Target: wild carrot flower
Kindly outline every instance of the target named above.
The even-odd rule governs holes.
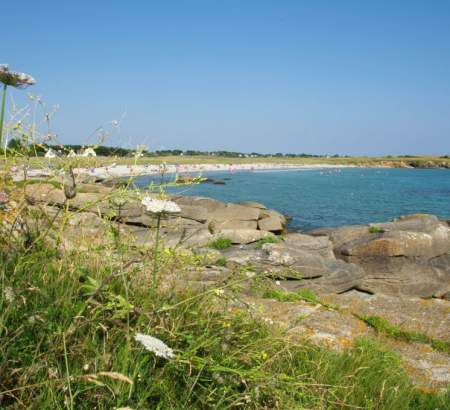
[[[15,299],[15,294],[12,288],[8,286],[4,288],[4,296],[5,300],[9,303],[12,303]]]
[[[82,157],[96,157],[96,154],[93,148],[89,147],[90,148],[85,149],[82,154]]]
[[[3,83],[2,99],[0,113],[0,148],[3,144],[3,138],[2,140],[3,131],[3,125],[5,112],[6,100],[6,92],[8,85],[17,88],[25,88],[36,83],[33,77],[28,74],[10,71],[8,65],[2,64],[0,67],[0,82]]]
[[[141,202],[149,213],[150,212],[157,214],[170,213],[175,213],[182,212],[180,208],[175,202],[164,200],[155,199],[145,195]]]
[[[51,148],[45,153],[45,158],[52,159],[56,157],[56,155]]]
[[[8,65],[2,64],[0,67],[0,82],[7,86],[11,86],[17,88],[25,88],[36,83],[34,78],[27,74],[18,72],[10,71]]]
[[[173,350],[169,347],[161,340],[151,336],[139,333],[137,333],[134,338],[138,342],[142,344],[147,351],[153,352],[156,356],[161,357],[165,359],[170,359],[175,357]]]

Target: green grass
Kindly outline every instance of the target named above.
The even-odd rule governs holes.
[[[209,246],[214,249],[219,250],[223,250],[227,249],[232,246],[232,241],[229,239],[224,237],[220,237],[215,240],[211,242]]]
[[[269,288],[264,291],[263,297],[266,298],[274,299],[281,302],[295,302],[300,300],[312,303],[319,304],[325,307],[332,309],[340,309],[337,305],[327,303],[319,299],[317,295],[311,290],[306,288],[300,288],[294,292],[290,292],[283,290],[279,289]]]
[[[382,345],[370,340],[358,340],[356,348],[338,352],[314,346],[307,341],[289,342],[280,331],[267,326],[243,312],[217,309],[225,302],[219,292],[206,292],[202,294],[169,291],[152,294],[148,287],[131,285],[138,270],[122,271],[118,259],[82,254],[63,255],[51,249],[41,247],[22,253],[0,252],[2,287],[0,309],[0,343],[3,360],[0,387],[3,408],[39,408],[110,409],[123,406],[134,408],[184,409],[275,408],[286,409],[311,408],[318,409],[360,407],[366,409],[444,409],[447,398],[436,394],[425,394],[414,389],[403,368],[399,358]],[[135,342],[132,337],[137,331],[156,336],[175,350],[177,357],[169,361],[156,357]],[[303,289],[297,296],[310,300],[317,299],[314,293]]]
[[[255,243],[255,247],[260,248],[265,244],[272,244],[279,243],[280,241],[279,239],[273,236],[267,236],[263,238],[262,238]]]
[[[432,338],[420,332],[402,329],[399,327],[391,323],[387,320],[378,316],[360,316],[359,318],[372,327],[378,332],[399,340],[422,343],[431,345],[434,349],[448,353],[450,353],[450,342]]]

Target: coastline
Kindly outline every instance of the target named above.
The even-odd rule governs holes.
[[[104,179],[113,178],[134,177],[148,175],[157,175],[162,173],[169,174],[201,174],[205,172],[222,172],[249,171],[282,170],[328,169],[333,168],[356,168],[356,165],[307,164],[309,165],[273,163],[260,163],[222,164],[218,163],[216,164],[180,164],[176,165],[172,164],[155,165],[151,164],[147,165],[119,165],[113,164],[110,166],[98,167],[89,169],[85,168],[78,168],[73,171],[79,175],[86,175]]]

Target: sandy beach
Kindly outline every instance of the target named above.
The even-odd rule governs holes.
[[[175,165],[171,164],[151,165],[117,165],[113,164],[109,166],[93,168],[89,169],[85,168],[79,168],[74,171],[79,175],[88,175],[100,178],[110,178],[133,177],[145,175],[152,175],[164,173],[172,173],[200,175],[206,172],[228,172],[232,173],[238,171],[284,170],[334,168],[351,168],[355,165],[342,165],[316,164],[306,165],[274,163],[222,164],[183,164]]]

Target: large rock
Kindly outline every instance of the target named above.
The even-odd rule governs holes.
[[[270,236],[275,236],[270,232],[253,229],[224,229],[214,234],[218,237],[223,237],[229,239],[234,244],[247,244],[251,243],[256,242],[261,239]]]
[[[288,247],[302,250],[318,254],[323,257],[329,259],[335,259],[333,251],[333,245],[328,237],[315,237],[299,233],[289,233],[284,236],[284,242]]]
[[[260,214],[260,209],[251,207],[228,203],[225,207],[219,208],[209,213],[208,218],[211,221],[215,221],[219,222],[235,220],[242,221],[258,221]]]
[[[369,227],[364,225],[356,225],[352,226],[346,226],[335,228],[321,228],[313,230],[306,232],[308,234],[314,236],[327,236],[332,242],[336,250],[337,249],[344,244],[354,240],[366,237],[370,237]]]
[[[242,201],[244,202],[239,202],[238,204],[243,206],[255,208],[266,210],[267,208],[266,206],[260,203],[252,201]]]
[[[208,218],[208,212],[206,206],[196,205],[179,204],[181,211],[181,216],[184,218],[191,219],[200,222],[205,223]]]
[[[359,286],[365,275],[363,270],[354,264],[335,259],[329,256],[325,257],[316,252],[307,249],[303,249],[284,244],[267,244],[263,246],[263,258],[273,267],[278,268],[287,268],[299,273],[303,279],[314,279],[314,283],[308,284],[311,287],[320,288],[324,290],[340,293],[352,288]]]
[[[38,183],[40,184],[31,184],[26,186],[25,190],[25,194],[28,201],[33,204],[36,203],[44,203],[50,205],[62,205],[66,199],[63,191],[50,184]]]
[[[256,230],[258,227],[258,223],[255,221],[230,220],[224,221],[219,221],[213,220],[208,225],[209,229],[214,233],[218,233],[224,229],[231,230],[243,230],[241,229],[250,230]]]
[[[173,248],[190,248],[203,247],[210,243],[213,239],[213,235],[206,229],[201,227],[187,227],[172,228],[174,227],[162,227],[160,231],[160,243],[162,247]],[[156,236],[156,230],[143,227],[133,226],[123,226],[122,228],[126,235],[127,245],[139,248],[152,248],[155,246]]]
[[[260,218],[258,221],[258,225],[259,229],[268,231],[279,232],[283,231],[286,226],[286,218],[281,214],[275,211],[271,210],[262,210],[261,213]]]
[[[345,260],[360,265],[367,274],[361,285],[362,289],[374,293],[402,294],[427,298],[438,295],[445,296],[450,278],[450,271],[447,267],[450,262],[450,230],[447,223],[441,221],[433,215],[418,214],[401,217],[391,222],[372,224],[368,226],[355,226],[324,230],[315,233],[327,234],[333,244],[336,255]]]
[[[181,196],[174,196],[170,198],[180,206],[186,205],[188,206],[201,207],[206,209],[207,213],[210,213],[215,211],[226,207],[225,203],[214,199],[202,197],[186,196]]]
[[[181,216],[171,215],[166,216],[162,216],[160,222],[160,226],[163,227],[179,228],[182,227],[199,227],[204,225],[197,221],[192,219],[182,218]],[[122,221],[128,224],[148,227],[151,228],[157,228],[158,218],[154,215],[149,213],[145,213],[139,216],[135,217],[122,218]]]
[[[342,292],[360,285],[364,277],[364,271],[358,266],[335,258],[329,251],[325,251],[326,247],[325,243],[314,244],[315,238],[306,238],[303,242],[305,246],[301,248],[302,238],[295,238],[286,243],[264,244],[261,249],[230,249],[224,252],[229,266],[253,266],[273,275],[286,278],[305,279],[296,283],[295,288],[304,286],[329,292]]]

